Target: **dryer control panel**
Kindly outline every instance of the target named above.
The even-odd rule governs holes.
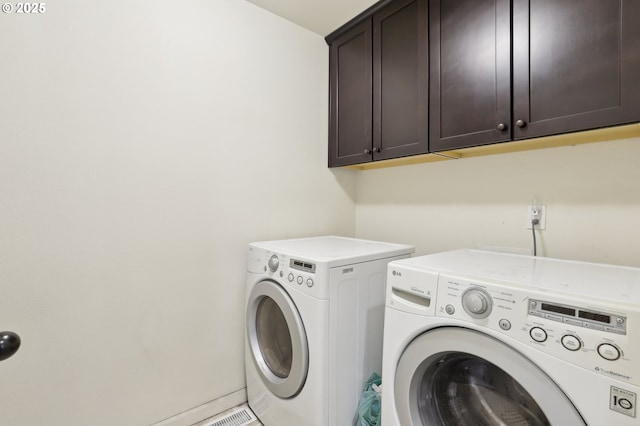
[[[329,270],[325,264],[319,264],[310,260],[299,257],[295,258],[282,253],[278,253],[268,250],[250,248],[248,260],[248,272],[259,274],[269,277],[282,284],[298,291],[320,299],[328,299],[330,289],[326,284],[329,280]]]
[[[447,274],[438,274],[435,315],[474,324],[475,328],[493,330],[508,339],[515,339],[521,343],[568,362],[622,381],[640,385],[640,363],[631,361],[639,356],[640,344],[639,339],[631,339],[629,333],[635,322],[640,322],[640,313],[628,306],[616,306],[576,296],[553,294],[543,290],[496,282],[479,281]]]

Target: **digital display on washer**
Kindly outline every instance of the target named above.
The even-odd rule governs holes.
[[[621,313],[614,314],[596,310],[585,309],[575,306],[552,303],[538,299],[530,299],[528,305],[528,314],[534,316],[585,328],[623,335],[627,333],[627,317]]]
[[[547,311],[566,315],[575,316],[576,310],[568,307],[554,305],[546,303],[541,303],[541,308],[543,311]]]
[[[581,318],[604,323],[609,324],[611,320],[611,318],[609,315],[605,315],[586,311],[579,310],[578,315]]]

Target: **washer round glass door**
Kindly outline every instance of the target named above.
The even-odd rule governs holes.
[[[538,367],[520,353],[503,343],[485,334],[469,329],[454,327],[442,327],[425,332],[410,343],[403,353],[397,367],[394,388],[396,407],[401,425],[458,426],[538,426],[560,425],[569,426],[586,426],[585,422],[569,399],[556,384]]]
[[[298,311],[292,299],[280,285],[273,281],[266,280],[260,282],[254,286],[247,301],[246,324],[246,330],[252,358],[263,382],[272,393],[282,398],[290,398],[298,394],[304,385],[308,371],[308,347],[305,329]]]

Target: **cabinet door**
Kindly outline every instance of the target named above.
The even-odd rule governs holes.
[[[428,9],[426,0],[399,0],[393,2],[373,16],[373,22],[373,125],[373,160],[394,158],[428,152]]]
[[[514,98],[513,117],[515,123],[514,138],[519,139],[640,121],[640,2],[636,0],[514,0],[513,45]]]
[[[329,166],[333,167],[367,162],[372,160],[372,42],[371,19],[367,19],[332,42],[330,48],[330,109],[329,132]]]
[[[429,27],[431,93],[430,104],[430,150],[434,152],[510,140],[511,104],[510,0],[431,0],[429,7]]]

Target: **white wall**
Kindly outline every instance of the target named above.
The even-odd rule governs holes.
[[[7,14],[0,15],[0,330],[20,333],[24,345],[14,357],[0,364],[1,423],[14,426],[147,425],[244,388],[243,344],[245,255],[249,241],[321,234],[354,235],[354,172],[327,170],[327,47],[321,38],[243,1],[231,0],[117,0],[108,2],[66,1],[46,2],[47,11],[40,16]]]
[[[418,255],[464,247],[471,248],[489,246],[531,250],[533,245],[531,231],[526,229],[527,207],[535,195],[547,208],[547,230],[537,232],[539,255],[634,266],[640,266],[640,168],[637,161],[640,156],[640,138],[448,161],[426,164],[358,172],[357,181],[356,236],[414,244]]]

